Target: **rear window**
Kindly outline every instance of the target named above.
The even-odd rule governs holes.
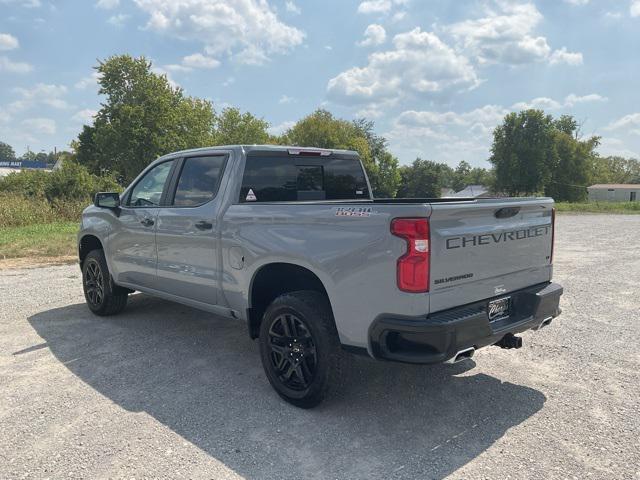
[[[266,202],[369,199],[369,193],[364,173],[360,161],[354,158],[336,157],[312,157],[281,154],[266,154],[247,155],[246,163],[240,195],[240,202]]]
[[[184,162],[177,186],[173,206],[197,206],[205,203],[214,198],[217,191],[221,172],[225,161],[226,156],[212,156],[208,157],[195,157],[187,158]]]

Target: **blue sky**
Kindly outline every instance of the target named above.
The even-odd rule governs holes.
[[[218,110],[230,104],[269,120],[273,132],[279,132],[320,106],[343,118],[368,117],[376,122],[376,131],[388,138],[391,151],[407,164],[418,156],[455,165],[461,160],[486,167],[492,130],[507,112],[533,106],[555,115],[571,113],[581,122],[583,135],[602,135],[601,153],[640,157],[640,0],[544,0],[530,1],[486,0],[427,1],[411,0],[334,0],[314,1],[292,0],[0,0],[0,140],[10,143],[20,155],[28,148],[35,151],[66,148],[100,105],[92,66],[110,55],[124,53],[149,57],[156,68],[191,95],[211,99]]]

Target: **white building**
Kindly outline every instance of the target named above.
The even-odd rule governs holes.
[[[622,202],[629,201],[640,201],[640,184],[596,184],[587,188],[588,192],[588,199],[593,202],[602,201]]]

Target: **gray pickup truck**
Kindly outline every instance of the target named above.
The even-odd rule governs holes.
[[[129,293],[138,291],[246,322],[250,338],[258,339],[264,371],[277,393],[290,403],[307,408],[316,405],[331,391],[345,381],[353,352],[379,359],[420,364],[456,362],[470,358],[476,349],[490,345],[518,349],[523,341],[514,334],[548,325],[558,314],[562,287],[551,282],[554,232],[554,201],[549,198],[455,199],[375,199],[358,155],[352,151],[276,146],[228,146],[185,151],[166,155],[151,163],[123,193],[97,193],[94,204],[84,211],[77,241],[86,302],[96,315],[112,315],[124,310]]]

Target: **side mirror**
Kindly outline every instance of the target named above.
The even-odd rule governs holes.
[[[97,192],[94,198],[94,205],[99,208],[118,209],[120,206],[120,194],[113,192]]]

